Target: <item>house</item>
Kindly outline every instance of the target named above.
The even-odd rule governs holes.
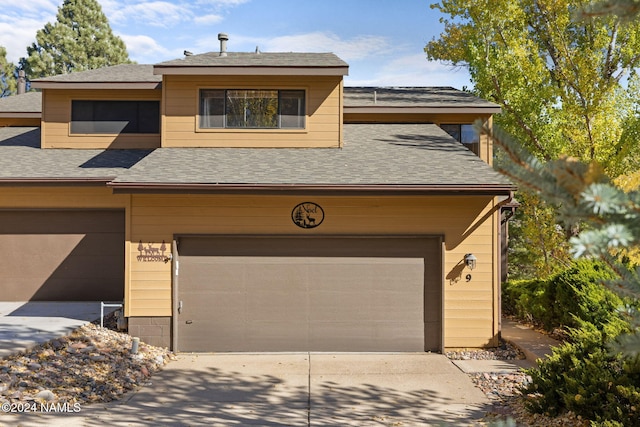
[[[232,53],[225,50],[223,35],[221,50],[152,65],[129,64],[39,79],[31,83],[39,91],[0,100],[0,202],[0,284],[4,300],[82,300],[123,301],[129,333],[149,343],[184,351],[440,351],[446,348],[496,346],[500,327],[500,207],[511,201],[515,186],[492,169],[492,142],[469,131],[476,118],[490,123],[499,106],[451,88],[395,88],[343,87],[349,65],[331,53]]]

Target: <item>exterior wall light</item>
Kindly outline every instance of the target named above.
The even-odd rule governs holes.
[[[464,256],[464,261],[466,266],[471,270],[475,269],[477,261],[477,259],[473,254],[469,253]]]

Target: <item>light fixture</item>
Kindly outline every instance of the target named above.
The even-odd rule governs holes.
[[[466,266],[471,270],[475,269],[477,261],[477,259],[473,254],[469,253],[464,256],[464,261]]]

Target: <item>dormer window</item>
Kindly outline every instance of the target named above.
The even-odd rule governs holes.
[[[160,134],[160,103],[156,101],[108,100],[73,100],[71,106],[71,119],[70,128],[71,134]]]
[[[440,127],[451,136],[459,142],[460,142],[467,148],[474,153],[479,156],[480,141],[478,133],[475,130],[472,124],[441,124]]]
[[[231,129],[304,129],[306,112],[305,105],[305,90],[227,89],[201,89],[200,95],[199,128],[204,129],[226,128]]]

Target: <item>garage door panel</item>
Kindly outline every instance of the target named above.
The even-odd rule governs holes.
[[[246,293],[242,292],[220,292],[213,296],[209,293],[201,290],[181,297],[182,306],[181,315],[181,319],[185,322],[192,322],[211,323],[213,327],[220,322],[235,323],[237,318],[241,321],[245,321],[247,317],[246,311]]]
[[[343,351],[383,351],[419,352],[424,351],[423,324],[419,322],[409,326],[404,322],[379,322],[371,323],[364,329],[361,324],[356,324],[349,322],[321,322],[312,324],[310,331],[310,341],[314,344],[311,351],[334,351],[337,346]]]
[[[256,351],[255,348],[261,348],[261,351],[282,351],[283,348],[288,348],[288,351],[308,351],[308,328],[306,323],[301,322],[279,321],[263,321],[249,323],[246,333],[245,348],[241,351]],[[219,351],[236,351],[233,344],[229,349]]]
[[[29,211],[5,210],[0,212],[0,253],[4,254],[0,261],[0,269],[3,273],[0,282],[3,292],[3,299],[17,301],[37,300],[68,301],[95,300],[122,300],[124,295],[124,211],[62,210],[37,210]]]
[[[178,298],[196,305],[199,321],[186,324],[187,308],[177,319],[177,350],[182,351],[422,351],[426,349],[439,349],[441,338],[440,330],[441,302],[431,301],[426,307],[435,312],[425,315],[425,287],[430,289],[428,295],[441,296],[440,260],[435,265],[436,273],[425,267],[425,257],[437,254],[440,246],[438,239],[367,238],[187,237],[179,239],[178,248],[180,267]],[[204,344],[202,325],[207,318],[216,320],[206,327],[209,344]],[[425,319],[439,319],[429,326],[438,332],[425,334]]]
[[[245,258],[245,263],[246,269],[245,274],[246,286],[249,291],[259,291],[265,289],[277,292],[306,292],[307,286],[307,274],[306,267],[299,258],[292,260],[288,258],[277,260],[270,257],[263,259],[262,258]]]
[[[308,316],[307,312],[308,305],[307,294],[303,292],[292,292],[280,291],[270,292],[263,290],[254,294],[247,295],[249,318],[258,322],[279,321],[286,321],[293,322],[297,321],[306,323]]]

